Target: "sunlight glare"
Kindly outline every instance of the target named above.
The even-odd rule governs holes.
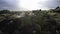
[[[45,2],[49,0],[20,0],[18,5],[21,9],[22,7],[24,11],[25,9],[28,10],[34,10],[41,9],[45,9],[47,8],[42,6],[44,5],[38,3],[41,2]]]

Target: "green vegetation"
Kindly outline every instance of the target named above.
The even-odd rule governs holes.
[[[60,34],[60,7],[56,7],[58,8],[47,10],[40,10],[42,9],[38,10],[28,11],[24,11],[22,12],[23,11],[18,12],[20,11],[15,12],[15,11],[4,10],[0,10],[0,34]]]

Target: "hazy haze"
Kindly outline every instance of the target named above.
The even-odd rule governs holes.
[[[60,0],[0,0],[0,9],[4,9],[15,10],[31,10],[44,9],[49,9],[57,7],[59,5],[60,7]]]

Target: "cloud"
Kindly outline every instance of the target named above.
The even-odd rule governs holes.
[[[42,1],[38,3],[44,7],[51,8],[57,8],[55,7],[60,6],[60,0],[49,0],[45,1],[44,2]]]
[[[15,0],[0,0],[0,9],[8,9],[13,10],[18,9],[18,2]]]
[[[59,5],[60,7],[60,0],[0,0],[0,9],[4,9],[17,10],[25,10],[30,9],[28,10],[33,10],[36,9],[34,10],[39,9],[48,9],[57,7]]]

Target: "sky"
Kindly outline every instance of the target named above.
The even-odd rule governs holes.
[[[0,0],[0,10],[6,9],[11,10],[36,10],[40,9],[45,10],[56,8],[58,6],[60,6],[60,0]]]

